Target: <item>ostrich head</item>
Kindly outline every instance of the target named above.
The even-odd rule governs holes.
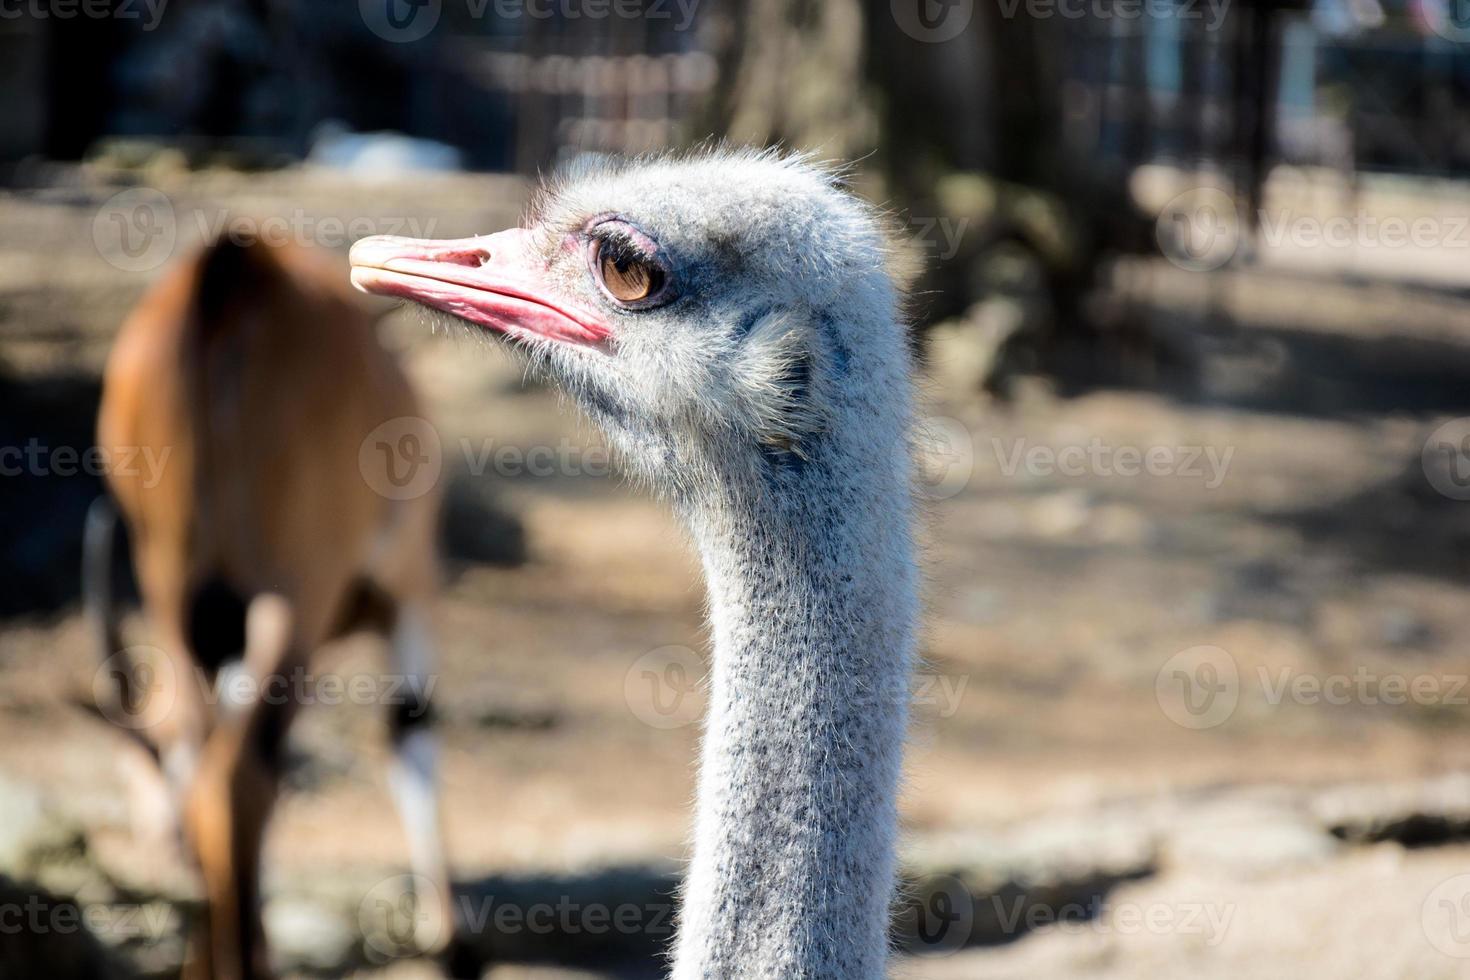
[[[596,165],[543,189],[524,227],[470,240],[426,242],[381,236],[362,240],[352,249],[353,281],[361,290],[403,297],[519,339],[623,452],[631,471],[680,499],[714,488],[758,491],[819,459],[835,462],[881,430],[892,431],[906,410],[906,359],[896,321],[895,294],[885,270],[886,241],[871,210],[838,188],[834,176],[801,160],[768,152],[721,151],[690,157]]]
[[[869,209],[839,189],[830,175],[798,159],[747,150],[602,166],[548,187],[523,228],[452,243],[366,238],[352,250],[353,281],[364,290],[412,299],[466,322],[517,337],[622,450],[631,471],[673,498],[698,540],[710,589],[714,655],[693,850],[674,977],[800,976],[832,980],[875,980],[884,975],[898,779],[916,605],[905,431],[909,406],[908,362],[878,221]]]

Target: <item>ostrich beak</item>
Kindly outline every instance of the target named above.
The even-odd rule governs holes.
[[[351,282],[363,292],[409,299],[519,339],[540,338],[605,350],[612,331],[603,316],[553,292],[546,279],[546,266],[532,245],[530,231],[517,228],[487,236],[455,240],[417,240],[392,236],[375,236],[358,240],[350,250]]]

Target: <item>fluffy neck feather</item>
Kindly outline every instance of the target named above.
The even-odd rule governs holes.
[[[889,912],[895,869],[896,796],[906,722],[916,584],[912,551],[906,454],[897,424],[848,436],[845,450],[840,435],[783,487],[742,500],[727,497],[688,516],[704,560],[710,592],[714,646],[710,710],[703,745],[693,853],[673,971],[674,978],[818,978],[876,980],[885,974]]]

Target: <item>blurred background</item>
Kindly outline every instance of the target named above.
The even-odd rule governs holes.
[[[129,743],[91,710],[97,665],[77,603],[82,515],[102,484],[88,460],[103,360],[122,317],[168,264],[221,233],[344,251],[369,233],[458,238],[514,225],[539,176],[584,154],[649,152],[716,139],[799,148],[853,164],[852,188],[888,211],[910,286],[912,344],[922,371],[927,621],[903,807],[906,898],[896,929],[900,976],[918,978],[1334,976],[1431,979],[1470,976],[1470,510],[1470,6],[1459,0],[435,0],[28,0],[0,5],[0,899],[0,976],[174,976],[197,884],[174,847],[139,834],[128,797]],[[666,510],[624,485],[594,431],[501,348],[430,336],[417,315],[387,312],[381,328],[425,396],[443,446],[445,585],[434,612],[449,851],[475,946],[492,978],[658,976],[686,837],[705,652],[698,567]],[[291,976],[434,976],[433,964],[404,956],[386,903],[408,855],[384,782],[388,743],[381,704],[311,704],[292,731],[287,790],[266,845],[266,922],[281,969]],[[323,676],[381,675],[380,645],[359,637],[322,652]]]

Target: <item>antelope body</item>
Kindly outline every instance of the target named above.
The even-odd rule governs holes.
[[[122,648],[107,577],[114,513],[104,497],[89,516],[85,593],[107,656],[123,660],[116,674],[125,725],[141,738],[164,769],[187,846],[202,873],[207,912],[191,943],[189,972],[199,977],[236,978],[268,976],[258,885],[262,836],[278,790],[284,737],[301,700],[291,678],[303,676],[311,652],[333,637],[364,626],[387,635],[406,696],[388,706],[396,755],[392,784],[410,839],[415,871],[436,893],[422,945],[434,947],[447,937],[448,885],[438,834],[433,745],[425,725],[431,652],[424,619],[437,574],[433,543],[439,495],[393,493],[401,478],[393,433],[375,441],[374,431],[396,419],[425,425],[413,389],[328,260],[309,251],[220,241],[183,262],[152,288],[123,325],[105,370],[97,442],[110,460],[150,449],[166,462],[156,474],[120,468],[107,474],[107,487],[127,526],[143,608],[162,661],[145,671]],[[212,685],[244,672],[243,696],[212,697]]]

